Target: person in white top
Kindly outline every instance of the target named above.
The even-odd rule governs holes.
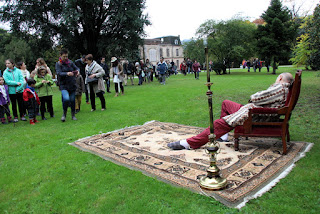
[[[110,71],[110,78],[113,78],[113,81],[115,85],[115,89],[116,93],[115,96],[116,98],[119,94],[121,88],[121,94],[124,95],[124,88],[122,84],[122,83],[124,79],[123,69],[121,64],[116,57],[112,57],[111,60],[112,65]]]
[[[16,64],[19,69],[21,70],[24,80],[24,88],[26,88],[27,82],[26,83],[27,79],[31,78],[30,77],[30,73],[27,69],[27,67],[25,63],[21,61]]]

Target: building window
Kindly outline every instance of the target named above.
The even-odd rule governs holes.
[[[149,52],[149,58],[151,62],[153,62],[157,61],[157,57],[156,50],[154,49],[150,49]]]
[[[176,56],[179,56],[179,49],[176,49]]]
[[[175,45],[178,45],[178,40],[176,38],[175,43]]]
[[[176,61],[177,68],[180,68],[179,60]]]
[[[164,49],[160,48],[160,58],[163,57],[163,50]]]
[[[170,57],[170,52],[169,48],[167,48],[166,53],[167,53],[167,57]]]

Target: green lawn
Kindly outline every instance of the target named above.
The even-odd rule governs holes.
[[[114,93],[106,94],[107,110],[102,112],[97,98],[97,111],[90,112],[91,106],[84,102],[84,95],[81,111],[77,115],[78,121],[71,121],[71,116],[69,111],[66,123],[61,122],[62,109],[60,92],[55,87],[54,102],[55,118],[42,121],[34,126],[22,121],[15,124],[0,125],[1,134],[0,147],[0,213],[238,213],[238,209],[230,209],[215,200],[163,182],[133,170],[112,163],[92,154],[81,151],[67,144],[80,138],[125,127],[144,123],[153,120],[205,127],[209,125],[208,108],[206,93],[206,73],[200,73],[200,80],[195,80],[193,75],[185,76],[181,75],[169,77],[165,86],[155,82],[138,86],[136,81],[134,86],[125,86],[125,96],[114,97]],[[250,201],[240,212],[247,213],[320,213],[320,169],[319,165],[320,155],[319,138],[320,118],[320,72],[304,71],[300,99],[292,116],[290,126],[291,140],[313,142],[314,146],[305,158],[301,159],[289,175],[283,179],[272,189],[261,197]],[[220,105],[225,98],[245,104],[253,92],[266,89],[277,77],[267,73],[265,67],[262,73],[248,73],[243,69],[231,71],[231,75],[211,75],[212,89],[214,94],[213,101],[214,119],[220,116]],[[279,72],[295,72],[296,68],[280,68]]]

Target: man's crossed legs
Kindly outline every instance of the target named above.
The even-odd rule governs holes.
[[[224,100],[221,107],[221,112],[220,119],[215,120],[214,123],[214,134],[216,135],[216,139],[223,137],[222,141],[226,141],[227,136],[226,134],[235,128],[230,126],[224,121],[223,117],[234,113],[238,111],[242,106],[241,104],[236,103],[229,100]],[[208,137],[210,133],[210,127],[209,127],[204,130],[204,131],[197,135],[187,139],[171,143],[168,144],[168,147],[174,150],[188,149],[193,148],[191,149],[195,149],[199,148],[204,145],[209,141]]]

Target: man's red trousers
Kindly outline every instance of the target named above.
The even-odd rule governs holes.
[[[221,112],[220,119],[215,120],[214,123],[214,134],[216,135],[216,139],[220,138],[220,137],[234,129],[235,128],[230,126],[224,121],[226,120],[222,119],[223,117],[229,115],[238,111],[242,106],[241,104],[236,103],[229,100],[224,100],[221,107]],[[196,149],[202,146],[208,142],[209,141],[208,137],[210,133],[210,127],[209,127],[204,130],[204,131],[197,135],[193,137],[187,139],[187,141],[191,148]]]

